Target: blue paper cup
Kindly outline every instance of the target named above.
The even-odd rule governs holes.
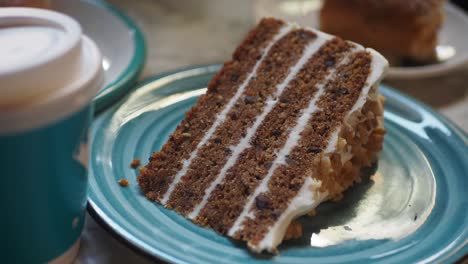
[[[64,263],[71,262],[78,252],[80,235],[84,224],[88,180],[87,171],[89,137],[88,132],[93,113],[92,99],[103,83],[103,73],[101,67],[101,54],[93,41],[82,35],[80,26],[73,19],[58,13],[45,10],[25,8],[5,8],[0,10],[0,94],[0,147],[1,197],[0,201],[2,212],[0,219],[1,236],[0,257],[2,263],[34,263],[55,262]]]

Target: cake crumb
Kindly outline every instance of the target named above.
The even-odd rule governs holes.
[[[292,221],[288,227],[285,233],[284,240],[288,240],[297,239],[301,237],[303,233],[302,225],[298,222],[296,221]]]
[[[129,186],[129,184],[128,180],[127,180],[123,178],[118,181],[118,182],[120,186],[125,187]]]
[[[141,162],[140,158],[136,158],[131,162],[130,166],[134,169],[138,168],[140,166]]]
[[[155,193],[151,191],[147,193],[146,196],[149,200],[155,201],[157,197],[156,193]]]

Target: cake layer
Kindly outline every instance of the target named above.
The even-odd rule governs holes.
[[[301,30],[292,30],[274,44],[256,71],[255,76],[246,86],[243,94],[238,98],[233,107],[207,143],[200,148],[197,156],[192,162],[185,174],[177,184],[170,196],[166,206],[175,209],[182,214],[190,213],[196,205],[201,203],[206,193],[210,193],[214,181],[226,174],[222,170],[230,160],[236,160],[238,149],[233,146],[238,146],[242,138],[247,138],[248,130],[267,105],[269,97],[275,96],[277,86],[286,78],[288,71],[299,59],[307,43],[316,37],[314,33]]]
[[[235,226],[235,230],[229,231],[238,239],[248,240],[254,245],[261,241],[270,227],[286,209],[291,201],[299,192],[307,177],[313,176],[317,180],[321,181],[321,173],[314,173],[313,158],[326,149],[332,132],[341,124],[345,115],[355,104],[368,77],[370,70],[371,55],[363,51],[348,56],[348,63],[337,67],[335,71],[331,73],[327,84],[321,85],[321,89],[314,99],[310,101],[308,108],[304,111],[291,133],[288,141],[280,151],[268,175],[251,199],[251,206],[244,209],[250,215],[244,214],[244,219],[239,218],[240,226]],[[329,197],[336,193],[341,193],[342,189],[335,190],[332,186],[322,186],[321,189],[327,190]]]
[[[260,182],[264,178],[275,159],[277,151],[286,143],[290,128],[294,125],[302,110],[306,108],[309,101],[317,92],[316,84],[322,81],[335,63],[342,60],[345,55],[351,48],[350,44],[338,38],[334,38],[326,43],[314,54],[310,58],[287,87],[281,96],[277,100],[275,106],[265,119],[250,142],[251,146],[243,151],[235,165],[227,171],[225,180],[212,193],[207,204],[203,209],[197,220],[207,224],[216,230],[223,233],[228,230],[242,211],[247,199],[254,191]]]
[[[142,190],[148,198],[180,213],[196,223],[210,227],[219,232],[247,242],[250,249],[259,252],[265,250],[273,252],[282,240],[289,225],[294,218],[311,210],[324,200],[339,198],[342,192],[359,179],[359,168],[370,165],[383,140],[382,107],[378,99],[376,86],[387,66],[386,60],[374,51],[311,29],[304,29],[272,19],[265,19],[255,28],[235,53],[233,61],[226,63],[210,83],[207,94],[200,99],[160,152],[155,152],[150,159],[150,163],[141,170],[138,180]]]
[[[208,140],[207,133],[218,115],[226,108],[230,98],[234,96],[238,90],[239,85],[247,82],[247,79],[257,63],[259,57],[262,57],[265,48],[272,42],[274,38],[279,36],[281,28],[285,26],[284,22],[272,19],[265,19],[255,28],[251,31],[243,42],[236,50],[231,61],[225,63],[222,68],[211,81],[208,86],[208,93],[200,97],[198,104],[193,107],[186,115],[186,117],[164,145],[160,152],[155,152],[150,158],[149,164],[142,169],[138,178],[139,185],[148,198],[159,202],[163,197],[177,173],[184,167],[182,162],[189,159],[198,145]],[[158,178],[153,176],[158,174]]]

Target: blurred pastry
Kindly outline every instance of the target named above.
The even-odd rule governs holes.
[[[320,15],[320,22],[321,30],[357,42],[366,46],[374,48],[380,52],[394,65],[410,62],[419,64],[434,62],[436,58],[437,33],[444,19],[443,5],[446,0],[329,0],[325,0]]]
[[[20,7],[26,7],[45,8],[50,8],[50,0],[0,0],[0,7],[11,7],[15,6]]]

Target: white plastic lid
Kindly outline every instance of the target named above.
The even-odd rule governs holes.
[[[96,45],[82,34],[80,25],[73,19],[63,14],[43,9],[25,8],[0,8],[0,67],[0,132],[20,130],[33,127],[53,120],[77,110],[92,99],[102,84],[101,55]],[[43,119],[36,114],[41,111],[47,118]],[[32,115],[36,116],[34,120],[29,120]],[[21,124],[26,122],[30,125]]]

